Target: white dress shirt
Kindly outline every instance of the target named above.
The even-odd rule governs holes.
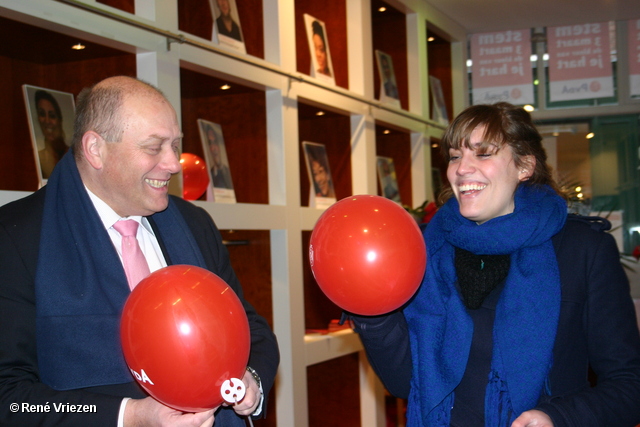
[[[102,222],[105,227],[122,263],[122,255],[121,244],[122,236],[112,227],[116,222],[122,219],[131,219],[136,221],[143,226],[138,227],[136,237],[149,266],[151,272],[167,266],[167,264],[157,239],[146,217],[134,216],[124,218],[120,217],[110,206],[84,186]],[[121,404],[119,414],[117,427],[123,427],[124,423],[124,415],[126,404],[130,398],[124,398]]]

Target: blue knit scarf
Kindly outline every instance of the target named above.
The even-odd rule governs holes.
[[[519,414],[534,407],[544,391],[546,379],[552,363],[552,352],[559,318],[561,289],[557,261],[551,239],[563,226],[566,219],[566,204],[551,188],[523,184],[515,192],[515,212],[491,220],[479,225],[461,216],[457,200],[453,197],[438,211],[424,233],[428,253],[426,274],[415,298],[404,312],[409,326],[411,347],[414,362],[407,416],[409,426],[450,426],[450,410],[454,404],[454,390],[461,380],[466,369],[473,332],[473,325],[455,285],[457,279],[454,267],[454,246],[481,255],[511,254],[511,266],[496,309],[493,333],[493,350],[490,374],[485,392],[485,427],[509,426]]]
[[[38,365],[42,382],[57,390],[64,390],[129,382],[133,379],[125,363],[120,344],[119,329],[122,308],[130,292],[122,264],[104,226],[83,185],[72,153],[68,152],[56,166],[47,183],[35,284],[36,300],[36,330]],[[206,268],[202,255],[186,222],[170,197],[169,208],[149,218],[157,225],[160,240],[164,242],[168,257],[167,261],[176,264],[190,264]]]

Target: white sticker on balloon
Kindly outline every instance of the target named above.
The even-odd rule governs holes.
[[[244,383],[240,380],[236,378],[232,378],[225,381],[224,382],[221,387],[221,396],[227,403],[234,404],[238,402],[244,398],[246,390]]]

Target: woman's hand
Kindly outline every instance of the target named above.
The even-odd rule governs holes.
[[[524,411],[512,424],[511,427],[553,427],[554,425],[552,421],[548,415],[541,411],[537,410]]]

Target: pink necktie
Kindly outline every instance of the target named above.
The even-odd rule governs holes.
[[[113,228],[121,234],[122,238],[122,255],[125,273],[131,290],[139,283],[139,282],[150,274],[150,270],[145,257],[139,246],[136,235],[139,224],[136,220],[122,220],[114,223]]]

